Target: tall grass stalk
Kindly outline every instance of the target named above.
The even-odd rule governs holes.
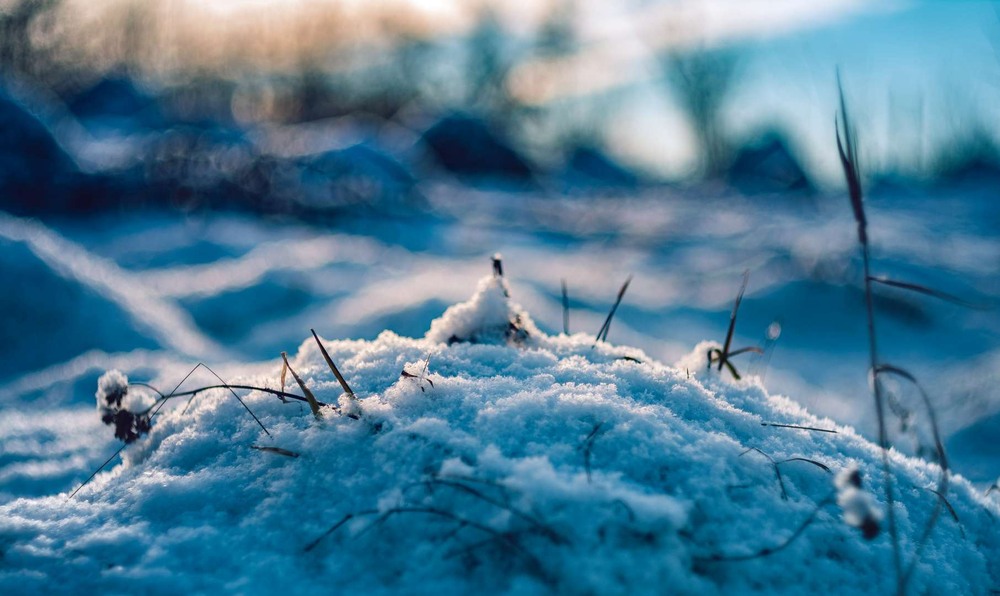
[[[889,444],[885,412],[885,398],[876,371],[879,365],[870,261],[870,247],[867,229],[867,220],[863,204],[863,197],[853,130],[850,124],[841,82],[838,74],[840,117],[836,122],[836,137],[838,152],[848,187],[849,196],[857,228],[857,232],[863,260],[865,302],[870,362],[878,431],[878,442],[882,455],[883,483],[886,495],[888,530],[893,549],[893,565],[900,595],[906,592],[902,581],[902,560],[894,505],[893,482],[889,458]],[[841,120],[843,124],[843,141],[841,130]]]
[[[871,275],[870,246],[856,151],[855,136],[849,120],[842,86],[838,75],[840,118],[836,122],[836,136],[838,152],[847,182],[850,200],[856,222],[863,263],[866,313],[869,342],[871,381],[877,416],[879,444],[882,454],[883,481],[886,497],[888,529],[893,548],[893,560],[897,581],[897,594],[903,595],[942,512],[942,503],[950,507],[945,496],[949,485],[949,467],[934,409],[927,393],[914,376],[904,369],[881,361],[878,354],[874,306],[873,285],[879,284],[914,292],[971,308],[990,308],[973,304],[952,295],[917,284]],[[919,537],[909,562],[905,562],[899,540],[899,532],[894,505],[893,479],[889,458],[890,443],[887,435],[886,414],[887,396],[880,380],[885,375],[894,376],[910,383],[918,392],[926,411],[934,442],[934,448],[941,473],[936,489],[930,489],[939,497]]]

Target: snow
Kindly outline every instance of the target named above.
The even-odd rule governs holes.
[[[310,336],[290,363],[321,402],[352,407],[357,419],[331,411],[317,420],[304,403],[282,401],[263,391],[239,392],[269,432],[265,433],[230,393],[217,389],[196,396],[185,414],[185,398],[170,402],[153,418],[151,431],[123,449],[121,463],[102,473],[70,500],[67,494],[21,498],[0,505],[0,593],[92,592],[385,593],[741,593],[889,593],[894,591],[891,544],[884,529],[867,541],[854,525],[885,510],[880,450],[849,427],[813,415],[789,398],[767,393],[758,377],[737,382],[704,366],[705,343],[694,348],[681,368],[663,365],[636,348],[594,342],[592,334],[545,335],[515,301],[520,289],[495,274],[480,281],[471,299],[448,308],[421,339],[385,331],[372,340],[322,340],[359,399],[348,399]],[[985,494],[955,475],[946,496],[958,519],[943,515],[925,547],[910,584],[911,593],[986,593],[1000,585],[1000,494]],[[938,466],[891,451],[901,548],[908,560],[937,501]],[[225,372],[230,382],[278,389],[280,360],[250,364]],[[180,380],[175,364],[149,359],[152,383],[165,392]],[[765,557],[726,561],[778,546],[815,513],[814,521],[787,547]],[[111,372],[100,380],[98,398],[120,390],[125,376]],[[837,430],[830,433],[766,426],[764,422]],[[199,372],[183,388],[218,383]],[[153,397],[133,383],[127,400]]]

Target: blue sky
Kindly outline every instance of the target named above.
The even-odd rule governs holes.
[[[933,2],[895,3],[835,16],[832,21],[775,35],[735,42],[731,47],[741,55],[740,86],[734,92],[725,115],[728,130],[739,138],[776,123],[785,129],[821,179],[835,184],[838,176],[833,135],[833,120],[836,109],[836,72],[839,67],[862,142],[863,156],[871,168],[890,167],[916,168],[930,160],[953,139],[961,137],[977,124],[996,135],[1000,97],[1000,21],[993,2]],[[677,113],[671,113],[659,90],[637,89],[618,113],[627,132],[612,133],[612,142],[647,165],[671,171],[682,170],[690,156],[689,135],[676,129],[684,126]],[[655,139],[648,134],[652,124],[674,132]]]

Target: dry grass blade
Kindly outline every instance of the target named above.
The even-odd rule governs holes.
[[[912,384],[917,390],[925,407],[931,425],[932,435],[942,471],[946,476],[949,469],[948,461],[939,430],[937,421],[936,412],[931,403],[929,396],[924,388],[913,375],[904,369],[890,364],[882,364],[875,368],[875,373],[876,377],[883,374],[893,375],[901,378]]]
[[[764,350],[757,346],[750,346],[735,350],[728,354],[729,357],[733,357],[745,353],[750,353],[763,354]]]
[[[601,422],[596,424],[584,440],[580,448],[583,452],[585,468],[588,482],[590,484],[592,477],[591,461],[592,457],[593,446],[605,422]]]
[[[286,366],[299,386],[306,398],[313,414],[317,419],[322,417],[319,404],[312,392],[308,388],[303,381],[297,374],[288,362],[286,353],[281,351],[281,356]]]
[[[74,496],[85,486],[116,457],[123,451],[127,444],[123,444],[104,462],[79,486],[68,496],[67,500],[73,499]]]
[[[324,539],[332,534],[354,517],[379,514],[379,510],[366,510],[360,512],[347,514],[329,528],[321,535],[304,547],[303,551],[308,552],[316,548],[320,543]]]
[[[797,461],[811,464],[822,469],[828,473],[832,473],[831,469],[826,465],[814,460],[808,458],[800,457],[793,457],[784,460],[778,461],[776,465]]]
[[[251,445],[251,448],[256,450],[273,453],[285,456],[287,457],[296,458],[300,456],[300,454],[296,452],[277,447]]]
[[[771,456],[760,449],[755,447],[751,447],[740,453],[739,458],[751,452],[756,452],[768,459],[773,468],[781,490],[781,496],[782,500],[787,500],[788,496],[782,475],[778,466],[778,464]]]
[[[746,289],[749,279],[749,270],[745,270],[743,274],[743,279],[731,313],[730,321],[722,351],[722,356],[720,359],[718,370],[721,371],[725,360],[727,361],[730,354],[730,350],[735,328],[738,311]]]
[[[286,386],[286,382],[288,367],[287,362],[283,359],[282,368],[280,374],[280,378],[281,392],[284,392]]]
[[[239,396],[232,387],[209,367],[203,363],[198,363],[177,386],[167,397],[175,396],[175,391],[193,372],[199,368],[204,368],[222,383],[222,387],[226,388],[246,410],[269,437],[271,435],[259,419]],[[183,415],[191,404],[195,396],[193,393],[181,414]]]
[[[338,369],[329,355],[322,342],[316,333],[312,328],[311,332],[314,338],[317,343],[322,354],[329,367],[339,382],[343,390],[351,399],[355,399],[355,395]]]
[[[840,114],[843,121],[843,142],[841,138],[840,121],[835,119],[837,148],[847,184],[852,208],[858,227],[859,240],[864,245],[868,245],[867,232],[867,220],[863,205],[863,197],[860,179],[854,134],[849,118],[839,74],[837,80],[839,95]]]
[[[724,355],[723,351],[715,348],[708,349],[707,356],[710,368],[714,362],[720,362],[720,370],[723,365],[727,368],[736,380],[741,380],[741,376],[735,367]]]
[[[951,516],[958,526],[961,534],[964,539],[966,536],[964,530],[956,511],[944,494],[932,488],[925,487],[926,490],[935,494],[939,500],[946,508],[949,512]]]
[[[424,360],[424,364],[419,374],[415,374],[408,371],[404,368],[400,374],[401,378],[415,379],[422,392],[427,392],[422,384],[426,381],[431,388],[434,388],[433,380],[428,377],[427,371],[429,364],[429,356]]]
[[[592,348],[595,347],[598,341],[607,341],[607,337],[611,323],[632,279],[630,274],[619,290],[615,301],[609,313],[597,334]]]
[[[735,350],[731,350],[737,316],[749,279],[749,270],[744,270],[743,279],[732,309],[726,336],[722,349],[710,348],[707,352],[708,367],[717,362],[719,371],[726,367],[736,380],[740,380],[741,376],[731,361],[732,357],[746,353],[752,353],[763,354],[763,350],[756,346],[745,347]]]
[[[972,303],[952,294],[937,290],[921,285],[913,283],[894,280],[881,276],[871,276],[868,280],[883,285],[903,289],[919,293],[961,306],[975,310],[991,310],[995,307],[993,305]]]
[[[839,121],[835,121],[837,147],[848,188],[850,201],[856,222],[864,270],[865,301],[870,361],[870,370],[874,372],[879,367],[871,274],[870,253],[865,212],[853,129],[849,119],[842,85],[838,72],[837,82],[839,95],[840,113],[844,129],[842,142]],[[894,503],[895,499],[893,487],[894,482],[889,457],[889,443],[885,411],[885,402],[881,386],[876,376],[873,383],[873,391],[878,429],[878,444],[881,452],[883,484],[886,501],[888,531],[893,551],[893,566],[897,580],[897,594],[905,594],[907,576],[904,569]]]
[[[194,396],[203,392],[216,389],[227,389],[257,391],[273,395],[283,402],[288,403],[288,398],[300,402],[307,402],[307,399],[298,395],[265,387],[237,384],[221,384],[201,387],[193,390],[169,394],[164,396],[154,407],[159,407],[167,400],[179,397]],[[134,385],[147,386],[145,383],[129,383],[130,386]],[[320,401],[316,402],[321,406],[325,406],[330,405]]]
[[[787,428],[811,431],[822,432],[834,434],[838,434],[838,431],[831,429],[826,429],[815,427],[775,423],[763,422],[762,421],[761,426],[765,426],[783,428]]]
[[[921,554],[928,541],[940,515],[942,500],[950,509],[950,504],[942,497],[947,491],[949,483],[949,464],[940,434],[935,410],[926,391],[913,375],[904,369],[888,364],[881,364],[874,369],[875,383],[880,375],[887,374],[896,376],[909,382],[916,388],[924,404],[930,424],[939,464],[941,468],[941,476],[936,490],[930,489],[941,497],[932,512],[917,543],[914,554],[910,562],[903,571],[900,582],[901,586],[901,591],[905,591],[905,587],[915,568]]]
[[[719,562],[728,561],[732,562],[739,561],[746,561],[769,556],[781,551],[796,541],[815,520],[820,511],[826,506],[834,502],[836,491],[827,495],[823,500],[819,502],[814,510],[810,514],[793,532],[787,539],[775,546],[763,548],[755,552],[747,554],[717,554],[706,557],[698,558],[699,560]]]

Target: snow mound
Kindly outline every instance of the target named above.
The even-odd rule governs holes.
[[[510,292],[506,280],[498,274],[481,280],[475,293],[469,301],[457,304],[448,308],[442,317],[433,321],[424,339],[431,342],[452,344],[460,342],[500,344],[523,344],[531,338],[540,338],[541,334],[527,313],[518,305],[510,300]]]
[[[890,539],[864,520],[877,520],[886,507],[879,481],[881,451],[849,428],[813,416],[788,398],[770,395],[752,380],[734,384],[724,376],[664,366],[633,349],[593,343],[593,336],[544,336],[510,300],[502,277],[483,279],[471,301],[450,308],[421,340],[385,332],[373,341],[325,341],[324,346],[357,395],[350,418],[326,406],[318,419],[301,402],[284,402],[263,391],[240,392],[267,432],[223,389],[198,394],[189,407],[168,402],[145,435],[123,450],[123,464],[99,476],[76,495],[22,499],[0,506],[0,593],[119,592],[469,593],[475,591],[519,593],[889,593],[895,590]],[[913,593],[986,593],[1000,584],[1000,500],[955,477],[946,496],[955,513],[937,525],[909,584]],[[891,451],[890,462],[897,481],[896,516],[907,559],[934,506],[938,467]],[[328,404],[349,402],[312,337],[303,342],[291,365],[319,400]],[[231,379],[234,384],[279,388],[279,364],[271,375]],[[791,424],[836,430],[832,433],[768,426],[762,423]],[[110,374],[103,391],[120,390],[121,379]],[[811,522],[786,548],[777,549],[809,518]]]

